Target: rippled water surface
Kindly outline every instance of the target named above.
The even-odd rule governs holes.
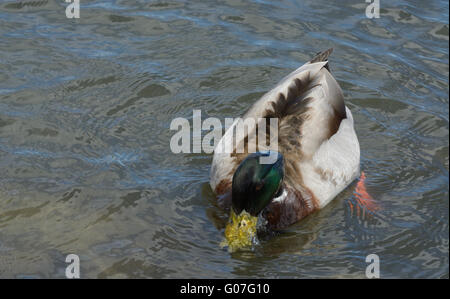
[[[64,277],[66,255],[73,252],[81,256],[81,277],[216,278],[265,277],[276,278],[337,277],[364,278],[367,254],[377,253],[381,261],[381,278],[449,277],[449,190],[448,1],[381,1],[380,19],[368,19],[365,15],[366,3],[362,0],[330,1],[248,1],[238,0],[216,1],[81,1],[80,19],[66,19],[64,0],[37,0],[33,1],[0,1],[0,277]],[[376,214],[359,213],[355,206],[354,183],[323,210],[308,217],[276,237],[263,242],[252,252],[231,253],[220,247],[227,214],[216,206],[209,182],[210,154],[173,154],[170,150],[170,122],[177,117],[192,119],[192,109],[200,109],[203,117],[236,117],[285,75],[311,58],[315,53],[334,46],[330,64],[332,72],[344,90],[347,105],[352,109],[361,146],[361,168],[365,171],[367,190],[381,207]]]

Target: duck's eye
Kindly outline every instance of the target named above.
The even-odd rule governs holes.
[[[263,183],[259,183],[255,186],[255,190],[257,191],[261,190],[264,185]]]

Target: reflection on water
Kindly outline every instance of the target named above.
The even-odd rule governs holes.
[[[448,114],[448,1],[396,1],[382,4],[380,19],[366,19],[364,1],[319,2],[315,1],[123,1],[82,1],[81,19],[66,19],[64,2],[53,0],[39,1],[0,1],[0,277],[64,277],[66,255],[73,252],[80,256],[82,277],[200,277],[204,278],[263,277],[365,277],[365,257],[373,252],[380,256],[382,277],[448,277],[449,218],[448,193]],[[352,109],[360,142],[367,189],[381,209],[372,215],[355,213],[351,206],[356,203],[352,185],[323,210],[260,244],[254,251],[230,253],[220,247],[228,212],[218,209],[208,183],[211,155],[201,154],[177,155],[170,153],[170,121],[177,117],[192,118],[192,109],[201,109],[203,117],[236,117],[285,75],[306,61],[315,53],[334,46],[330,68],[344,90],[348,106]]]

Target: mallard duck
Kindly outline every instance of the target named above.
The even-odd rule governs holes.
[[[227,244],[231,250],[246,246],[251,246],[259,233],[281,230],[299,221],[308,215],[324,207],[360,175],[360,148],[351,111],[345,105],[342,90],[330,72],[328,58],[333,49],[329,49],[318,54],[314,58],[285,77],[273,88],[252,105],[242,118],[255,120],[277,118],[278,136],[268,138],[270,145],[264,146],[257,145],[257,152],[249,152],[250,145],[257,142],[249,132],[236,138],[234,134],[237,120],[227,130],[215,149],[210,176],[210,185],[217,195],[219,207],[231,208],[229,221],[225,230]],[[262,164],[260,159],[269,156],[275,157],[271,163]],[[217,149],[227,147],[234,149],[228,153]],[[237,151],[237,145],[245,146],[244,152]]]

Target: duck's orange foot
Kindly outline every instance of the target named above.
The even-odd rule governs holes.
[[[358,217],[360,215],[361,209],[364,217],[365,211],[373,213],[380,210],[380,206],[372,197],[366,190],[365,181],[366,177],[364,172],[362,172],[354,192],[356,203],[355,207],[353,205],[349,200],[349,203],[352,215],[355,208]]]

